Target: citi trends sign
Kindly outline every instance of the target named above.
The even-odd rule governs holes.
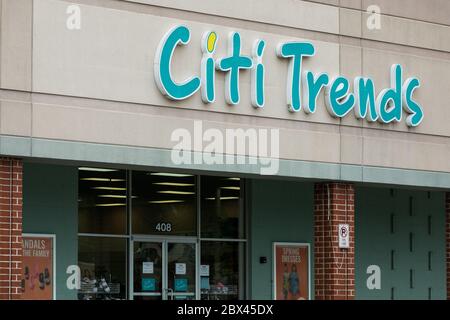
[[[350,80],[342,76],[331,77],[328,73],[316,73],[302,69],[303,58],[315,56],[315,49],[312,43],[308,42],[293,41],[278,44],[276,54],[280,59],[288,59],[290,63],[287,74],[287,106],[292,113],[302,111],[313,114],[316,110],[318,97],[321,90],[325,91],[325,104],[328,111],[333,117],[342,118],[353,110],[356,117],[372,122],[378,121],[383,123],[400,122],[404,111],[406,115],[406,124],[411,127],[419,126],[424,116],[422,108],[413,98],[414,90],[420,86],[420,81],[415,76],[403,80],[403,71],[401,66],[397,64],[391,66],[390,75],[391,86],[382,90],[376,95],[374,81],[366,77],[356,77],[353,81],[353,93],[350,89]],[[204,103],[213,103],[215,99],[215,71],[226,72],[225,89],[225,97],[228,104],[235,105],[240,102],[239,81],[240,72],[246,69],[251,71],[251,97],[253,108],[263,108],[265,103],[265,79],[266,75],[263,58],[266,42],[260,38],[254,41],[253,47],[250,57],[241,53],[241,35],[237,32],[231,32],[228,38],[228,56],[215,59],[214,54],[218,38],[216,32],[206,32],[202,39],[202,54],[200,76],[194,75],[180,83],[175,82],[172,76],[171,61],[175,50],[178,45],[188,45],[191,35],[188,27],[180,25],[169,30],[160,42],[154,61],[154,75],[159,90],[170,99],[181,100],[188,98],[200,90]]]

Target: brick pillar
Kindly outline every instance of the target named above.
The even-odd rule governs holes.
[[[20,285],[22,270],[22,160],[15,159],[4,157],[0,157],[0,300],[20,299],[21,287]]]
[[[447,278],[447,300],[450,300],[450,192],[446,192],[446,201],[445,205],[446,211],[446,260],[447,272],[446,270]]]
[[[353,184],[332,182],[330,183],[315,183],[314,207],[315,227],[315,247],[314,251],[315,271],[315,299],[320,300],[350,300],[355,298],[354,271],[354,203],[355,194]],[[340,249],[338,243],[338,230],[339,224],[349,224],[350,230],[350,247],[347,249]]]

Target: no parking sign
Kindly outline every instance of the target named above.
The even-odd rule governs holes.
[[[339,236],[339,248],[349,248],[349,224],[339,224],[338,230]]]

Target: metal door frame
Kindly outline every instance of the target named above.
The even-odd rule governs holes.
[[[199,268],[200,259],[199,254],[199,246],[198,239],[194,237],[164,236],[137,235],[130,237],[129,252],[129,299],[133,300],[135,296],[160,296],[162,300],[169,300],[168,275],[168,244],[171,243],[194,244],[195,248],[195,281],[194,296],[195,300],[199,300],[200,297]],[[157,243],[161,244],[162,252],[162,283],[161,287],[162,291],[161,294],[156,294],[151,292],[145,293],[134,293],[134,242],[138,242]],[[175,295],[173,291],[171,296],[173,300]],[[182,296],[187,294],[179,293],[178,295]]]

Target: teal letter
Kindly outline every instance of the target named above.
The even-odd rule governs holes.
[[[423,111],[420,105],[415,102],[412,98],[415,89],[420,87],[420,81],[416,78],[408,78],[405,82],[402,88],[403,103],[403,107],[406,112],[411,114],[406,117],[406,124],[411,127],[418,126],[422,122],[424,115]]]
[[[316,110],[317,98],[319,94],[321,89],[328,84],[329,80],[329,75],[324,73],[316,75],[309,71],[305,73],[305,78],[303,81],[304,85],[306,82],[308,89],[304,88],[303,103],[305,107],[304,110],[307,113],[314,113]]]
[[[240,69],[248,69],[252,68],[252,59],[247,56],[241,56],[240,51],[241,45],[241,41],[240,34],[236,32],[231,33],[229,41],[229,56],[225,58],[218,60],[216,66],[219,70],[224,71],[228,71],[226,78],[225,89],[226,93],[225,96],[228,104],[238,104],[240,100],[239,87],[239,75]]]
[[[326,92],[327,98],[325,99],[327,108],[330,113],[331,114],[336,117],[343,117],[351,110],[354,105],[355,101],[354,96],[351,92],[349,95],[349,81],[345,78],[341,76],[335,78],[331,85],[331,88],[327,88]]]
[[[379,94],[376,101],[379,112],[379,121],[386,123],[389,123],[393,121],[400,121],[402,116],[402,69],[400,65],[391,65],[391,88],[382,90]]]
[[[192,77],[180,84],[175,83],[171,74],[171,61],[174,50],[179,43],[186,45],[190,39],[190,32],[188,28],[184,26],[177,26],[169,31],[160,42],[156,55],[155,54],[154,71],[155,79],[158,87],[163,94],[174,100],[181,100],[189,97],[195,93],[200,87],[200,79],[197,77]]]
[[[263,108],[265,100],[264,91],[264,87],[265,69],[262,63],[262,56],[264,51],[265,45],[265,40],[258,40],[254,43],[252,52],[253,60],[254,67],[252,71],[252,91],[251,95],[252,99],[252,105],[256,108]]]
[[[298,112],[301,108],[300,85],[301,87],[301,70],[302,60],[303,56],[313,56],[315,51],[314,47],[311,43],[303,42],[286,42],[288,43],[280,44],[277,48],[277,56],[284,58],[291,58],[290,63],[288,74],[287,97],[288,104],[290,112]]]
[[[215,73],[214,60],[212,56],[216,48],[217,36],[216,32],[207,32],[203,35],[202,44],[202,49],[203,55],[201,63],[201,86],[202,100],[206,103],[211,103],[215,101]]]
[[[368,78],[356,77],[354,81],[355,109],[354,107],[355,115],[359,119],[367,118],[368,121],[373,122],[378,119],[377,108],[375,102],[375,89],[374,84],[372,80]]]

